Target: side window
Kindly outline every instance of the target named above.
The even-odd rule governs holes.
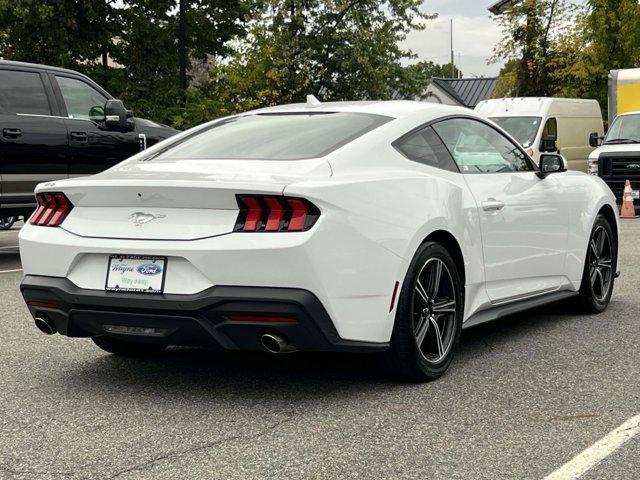
[[[0,114],[26,114],[51,115],[51,111],[46,92],[39,73],[31,72],[8,70],[0,70]]]
[[[446,147],[435,133],[431,127],[425,127],[418,131],[405,136],[393,143],[394,147],[409,159],[427,165],[434,167],[457,172],[458,170]]]
[[[558,137],[558,133],[557,122],[556,118],[550,118],[546,121],[542,134],[542,138],[549,136],[553,136]]]
[[[476,173],[492,173],[529,171],[533,169],[526,156],[514,143],[493,128],[477,120],[465,118],[456,118],[435,123],[433,127],[451,153],[461,172],[469,174]]]
[[[107,99],[102,94],[86,83],[80,80],[72,78],[60,76],[55,76],[64,100],[68,115],[72,118],[89,119],[91,108],[96,106],[103,107]]]

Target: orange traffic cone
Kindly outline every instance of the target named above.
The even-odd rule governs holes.
[[[623,198],[622,207],[621,211],[620,218],[637,218],[635,211],[632,189],[631,188],[630,181],[626,179],[626,182],[623,194]]]

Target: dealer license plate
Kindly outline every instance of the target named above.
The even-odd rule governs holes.
[[[164,288],[164,282],[166,275],[167,258],[165,257],[130,255],[110,255],[109,259],[108,266],[105,290],[110,291],[127,292],[150,293],[162,293]]]

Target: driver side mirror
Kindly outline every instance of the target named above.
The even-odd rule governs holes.
[[[540,152],[555,152],[558,150],[557,145],[557,137],[553,135],[549,135],[541,139],[540,148],[539,147]]]
[[[592,147],[596,148],[600,146],[601,144],[601,140],[604,138],[599,136],[597,132],[591,132],[589,136],[589,145]]]
[[[538,177],[542,179],[546,177],[548,174],[553,173],[563,172],[567,170],[567,163],[563,156],[559,154],[541,154],[540,158],[539,167],[539,172],[537,172]]]
[[[126,132],[134,129],[134,124],[131,118],[132,116],[120,100],[111,99],[106,101],[104,108],[105,122],[108,129]]]
[[[89,119],[92,121],[100,124],[105,122],[106,118],[105,111],[103,107],[101,106],[93,106],[90,110],[89,115]]]

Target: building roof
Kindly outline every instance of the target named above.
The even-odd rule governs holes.
[[[459,104],[469,108],[473,108],[481,101],[489,97],[495,88],[498,77],[491,77],[489,78],[464,78],[460,79],[444,78],[432,78],[432,82]]]

